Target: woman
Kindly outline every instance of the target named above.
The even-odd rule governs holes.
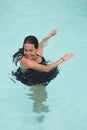
[[[20,61],[20,66],[17,70],[16,72],[12,72],[13,75],[16,76],[16,79],[21,81],[23,83],[27,85],[38,85],[36,84],[44,85],[44,86],[48,85],[49,82],[56,77],[59,72],[58,68],[57,66],[63,62],[67,60],[73,56],[73,54],[71,53],[64,55],[63,57],[56,61],[52,63],[48,64],[47,63],[47,62],[44,57],[42,57],[43,48],[48,39],[55,35],[56,33],[56,29],[52,30],[50,34],[46,37],[38,44],[38,39],[34,36],[27,36],[24,40],[23,47],[18,50],[18,52],[16,52],[13,56],[13,60],[17,66],[17,62]]]

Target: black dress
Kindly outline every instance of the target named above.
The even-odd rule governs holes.
[[[58,67],[56,67],[54,68],[48,72],[43,72],[36,70],[32,69],[28,69],[24,72],[20,69],[22,68],[18,68],[16,72],[13,72],[12,70],[12,75],[16,76],[16,79],[27,85],[31,86],[34,85],[39,85],[37,84],[47,86],[51,80],[53,80],[57,75],[58,73],[59,75],[59,71]],[[47,65],[47,62],[43,56],[42,59],[41,63],[38,64]]]

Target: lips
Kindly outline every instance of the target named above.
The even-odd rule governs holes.
[[[29,55],[25,55],[26,58],[31,59],[34,57],[31,55],[27,56]]]

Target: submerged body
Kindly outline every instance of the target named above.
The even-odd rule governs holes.
[[[48,72],[43,72],[33,69],[29,69],[21,64],[20,67],[20,69],[19,67],[15,73],[13,71],[12,73],[15,77],[16,75],[16,79],[27,85],[31,86],[34,85],[39,85],[37,84],[47,86],[50,82],[52,80],[59,74],[59,70],[58,67],[53,68],[53,69]],[[47,65],[47,62],[44,57],[41,57],[42,61],[38,64],[44,65]]]

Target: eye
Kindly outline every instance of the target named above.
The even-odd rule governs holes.
[[[31,52],[33,52],[33,50],[28,50]]]
[[[27,52],[29,50],[25,49],[23,50]]]

